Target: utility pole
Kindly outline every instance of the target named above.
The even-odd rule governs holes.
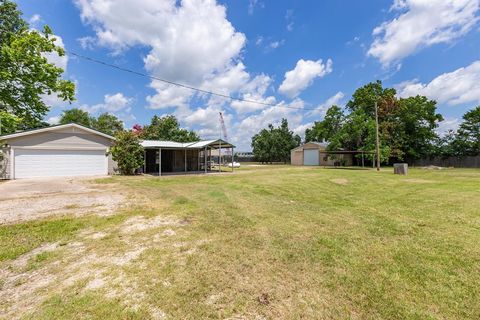
[[[376,168],[377,166],[377,171],[380,171],[380,155],[379,136],[379,129],[378,114],[378,110],[377,101],[375,101],[375,111],[376,129],[376,155],[377,161]]]

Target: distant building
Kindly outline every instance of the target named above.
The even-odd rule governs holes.
[[[240,151],[242,152],[235,152],[235,161],[240,162],[253,162],[254,160],[254,156],[253,152],[246,152]]]
[[[291,165],[318,166],[349,166],[353,165],[353,153],[346,151],[327,151],[328,143],[320,142],[309,142],[291,150]]]

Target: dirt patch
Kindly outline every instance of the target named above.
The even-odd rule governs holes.
[[[34,311],[47,299],[56,294],[61,294],[73,286],[83,286],[83,291],[94,291],[103,295],[107,298],[115,299],[122,302],[125,306],[134,310],[141,307],[148,308],[153,319],[166,319],[166,314],[155,306],[147,303],[146,294],[134,278],[128,277],[125,271],[131,268],[143,268],[142,255],[145,251],[151,248],[163,248],[168,245],[178,254],[185,257],[197,253],[197,247],[206,242],[200,241],[183,244],[187,247],[177,248],[170,242],[178,233],[178,229],[187,223],[176,218],[158,216],[150,218],[142,216],[137,216],[129,219],[120,225],[109,229],[100,231],[90,228],[78,233],[76,239],[64,245],[57,243],[45,244],[14,260],[0,264],[0,318],[19,319]],[[30,260],[39,254],[58,250],[59,258],[40,265],[34,269],[25,268]],[[104,245],[98,246],[99,241],[104,242],[106,237],[117,232],[121,232],[121,246],[112,245],[111,249],[105,251]],[[153,237],[144,237],[141,231],[164,226],[169,227]],[[164,280],[164,286],[171,285],[166,279],[159,279],[160,283]],[[125,242],[128,246],[124,247]]]
[[[126,198],[121,194],[94,183],[91,178],[50,178],[48,179],[37,179],[15,180],[0,185],[0,224],[9,224],[38,219],[59,215],[79,216],[88,213],[94,213],[102,215],[106,215],[113,214],[117,208],[124,204]]]
[[[39,247],[19,257],[12,263],[12,267],[19,268],[19,269],[24,268],[27,266],[29,260],[36,257],[38,255],[42,253],[49,252],[53,251],[58,248],[59,244],[60,243],[53,243],[51,244],[46,244]]]
[[[336,184],[341,185],[346,185],[348,184],[348,180],[343,178],[339,178],[337,179],[330,179],[329,181]]]
[[[157,216],[152,218],[146,218],[142,216],[138,216],[129,219],[125,222],[121,228],[121,232],[125,234],[137,233],[138,232],[163,226],[181,226],[186,224],[186,222],[176,219],[168,217]]]
[[[431,165],[429,166],[421,167],[421,169],[434,170],[443,170],[448,168],[444,167],[443,167]]]

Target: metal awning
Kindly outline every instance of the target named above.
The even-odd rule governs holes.
[[[147,149],[151,148],[174,149],[203,149],[206,147],[213,149],[228,148],[234,148],[234,145],[222,139],[215,140],[203,140],[195,142],[190,142],[184,143],[171,141],[151,140],[145,140],[141,142],[142,146]]]

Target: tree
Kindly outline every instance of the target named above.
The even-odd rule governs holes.
[[[123,130],[123,122],[116,117],[115,115],[107,113],[104,113],[100,115],[99,114],[98,118],[91,118],[92,126],[92,128],[109,135],[114,135],[118,132]]]
[[[462,156],[468,156],[466,155],[474,156],[480,154],[480,106],[477,107],[469,111],[463,115],[463,122],[460,124],[455,141],[457,153]]]
[[[314,125],[311,129],[307,129],[305,133],[305,142],[315,141],[320,142],[326,141],[330,141],[333,136],[339,131],[342,126],[345,119],[345,115],[339,106],[333,105],[327,111],[323,121],[315,121]]]
[[[387,140],[392,148],[395,147],[397,157],[411,161],[434,154],[434,145],[438,137],[435,131],[439,121],[443,121],[443,117],[436,112],[436,102],[425,97],[417,95],[417,96],[398,100],[398,107],[393,114],[395,121],[392,127],[393,130]]]
[[[41,32],[29,29],[28,25],[21,17],[21,13],[17,8],[16,4],[8,0],[0,0],[0,111],[8,113],[22,120],[23,126],[28,128],[37,127],[50,108],[43,102],[42,95],[56,94],[62,100],[69,102],[74,101],[74,86],[73,82],[61,79],[62,69],[48,62],[45,57],[45,53],[56,53],[61,56],[65,54],[64,50],[55,44],[55,38],[50,28],[46,25]]]
[[[282,161],[286,163],[290,157],[290,150],[300,145],[301,140],[299,136],[290,131],[288,127],[288,122],[286,119],[282,119],[280,126],[276,128],[271,124],[268,125],[267,129],[263,129],[253,137],[251,145],[255,159],[263,163],[271,163],[274,161]]]
[[[92,124],[94,121],[88,112],[82,110],[77,108],[71,108],[73,109],[65,110],[62,114],[59,123],[62,124],[75,123],[88,127],[92,127]]]
[[[292,149],[300,145],[301,141],[300,136],[293,133],[289,128],[287,119],[283,118],[279,127],[273,131],[273,141],[275,153],[275,158],[286,163],[289,161],[291,152]]]
[[[456,132],[452,130],[450,130],[442,137],[438,137],[435,142],[434,147],[434,151],[432,155],[435,156],[439,157],[446,158],[453,156],[458,156],[457,151],[456,141],[457,137]]]
[[[395,107],[395,102],[396,90],[392,88],[383,88],[381,80],[380,81],[372,82],[356,90],[352,96],[352,99],[347,102],[346,108],[352,112],[359,110],[362,110],[371,117],[375,117],[375,102],[377,102],[379,111],[379,119],[382,119],[384,115],[388,114],[391,109]]]
[[[159,117],[155,115],[151,120],[150,125],[144,126],[142,132],[141,130],[140,136],[142,139],[153,140],[169,140],[179,142],[192,142],[200,140],[199,136],[193,131],[188,130],[180,128],[179,122],[174,115],[170,115],[163,117]]]
[[[0,135],[13,132],[15,131],[21,121],[21,119],[11,114],[4,111],[0,110]]]
[[[347,110],[351,112],[345,116],[338,107],[332,107],[328,110],[324,120],[315,123],[314,127],[306,132],[306,141],[316,140],[320,141],[325,140],[329,142],[328,149],[332,151],[342,149],[354,151],[358,150],[371,151],[375,150],[375,102],[378,109],[380,141],[381,162],[385,162],[392,158],[405,159],[409,161],[430,155],[436,151],[434,146],[438,139],[435,129],[438,125],[438,122],[443,120],[442,116],[436,112],[436,102],[422,96],[397,99],[395,88],[384,88],[379,80],[368,84],[356,90],[347,104]],[[367,156],[373,160],[373,155]]]
[[[251,144],[254,157],[257,161],[264,163],[268,163],[273,162],[271,149],[272,149],[271,135],[269,131],[273,130],[273,127],[270,123],[269,128],[271,130],[263,129],[257,134],[252,137],[252,142]]]
[[[143,166],[144,162],[144,150],[140,143],[139,139],[133,132],[129,131],[118,131],[115,136],[115,140],[109,152],[112,156],[112,159],[117,162],[118,168],[121,174],[126,175],[133,175],[137,169]]]

